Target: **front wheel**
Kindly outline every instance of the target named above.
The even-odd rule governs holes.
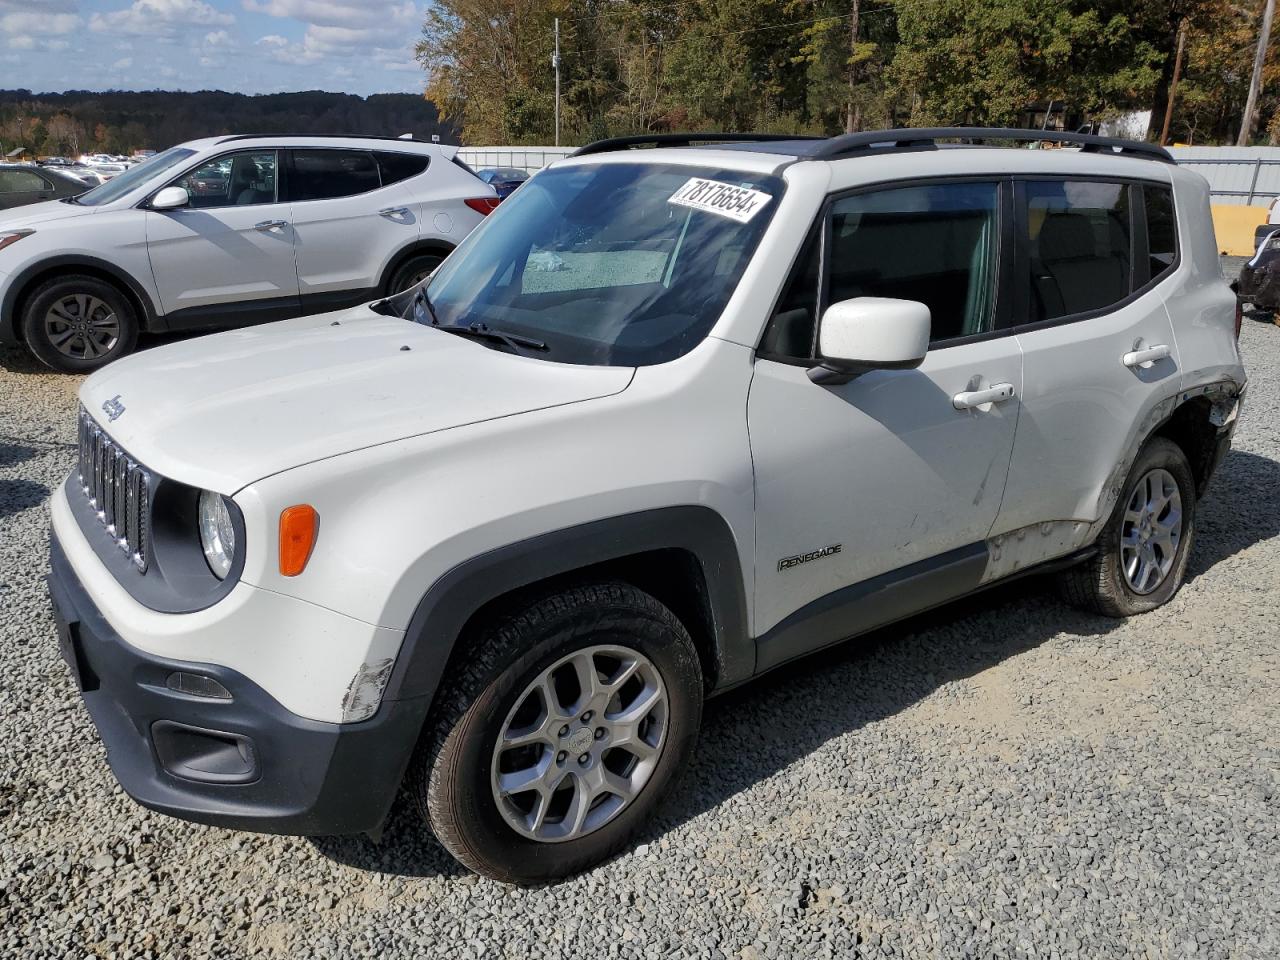
[[[533,602],[484,630],[462,666],[442,684],[441,704],[414,761],[409,786],[437,838],[461,863],[478,873],[506,882],[537,883],[564,877],[594,865],[622,847],[647,817],[691,756],[701,715],[703,689],[699,660],[688,632],[672,612],[648,594],[626,584],[606,583],[569,589]]]
[[[37,288],[27,300],[22,316],[23,332],[28,347],[39,360],[56,370],[84,373],[95,370],[133,350],[138,332],[138,317],[132,303],[117,287],[93,276],[73,275],[49,281]]]
[[[1152,610],[1171,599],[1183,582],[1193,537],[1196,501],[1194,481],[1188,461],[1180,448],[1168,439],[1156,437],[1145,446],[1132,467],[1123,492],[1098,540],[1099,552],[1094,558],[1062,574],[1062,588],[1067,599],[1077,605],[1111,617],[1126,617]]]

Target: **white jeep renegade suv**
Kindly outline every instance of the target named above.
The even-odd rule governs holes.
[[[1220,275],[1205,181],[1152,147],[1070,135],[1081,151],[938,146],[941,139],[1037,139],[1039,133],[942,129],[797,140],[631,149],[627,141],[596,144],[545,170],[518,191],[421,286],[363,307],[170,345],[122,360],[89,378],[81,392],[79,468],[53,498],[52,591],[64,651],[124,789],[147,807],[200,822],[286,833],[378,832],[402,783],[441,842],[468,867],[496,878],[529,883],[582,870],[618,849],[649,813],[693,751],[703,699],[790,660],[1024,572],[1060,570],[1070,597],[1107,616],[1133,615],[1167,602],[1183,581],[1199,499],[1229,445],[1245,384],[1234,328],[1235,299]]]
[[[90,371],[132,351],[139,331],[173,332],[243,325],[350,307],[420,282],[497,204],[496,192],[456,159],[454,147],[390,138],[225,136],[177,145],[78,197],[27,206],[0,214],[0,341],[22,342],[43,362],[59,370]]]

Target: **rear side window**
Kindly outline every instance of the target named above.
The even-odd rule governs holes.
[[[1168,188],[1148,184],[1142,187],[1146,220],[1150,279],[1155,280],[1171,270],[1177,257],[1177,233],[1172,191]]]
[[[1026,248],[1029,252],[1031,301],[1028,322],[1033,323],[1104,309],[1126,298],[1132,289],[1132,234],[1129,186],[1121,182],[1069,181],[1027,181],[1024,185],[1026,201]]]
[[[429,163],[429,158],[421,155],[389,152],[374,152],[381,176],[381,186],[387,186],[408,179],[425,171]]]
[[[298,201],[330,199],[351,196],[377,189],[380,185],[379,171],[372,154],[367,151],[343,150],[296,150],[293,154],[293,166],[288,179],[289,200]]]

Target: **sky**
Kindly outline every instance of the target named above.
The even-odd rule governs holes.
[[[25,88],[37,92],[60,92],[71,89],[183,90],[213,89],[247,93],[265,93],[316,89],[365,95],[386,92],[421,92],[425,77],[411,54],[425,14],[425,3],[414,0],[0,0],[0,88]]]

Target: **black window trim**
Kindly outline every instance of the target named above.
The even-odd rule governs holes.
[[[1016,300],[1015,289],[1014,257],[1005,255],[1005,250],[1012,250],[1015,234],[1014,178],[1007,174],[962,174],[918,177],[869,183],[828,194],[793,258],[781,286],[775,296],[756,346],[756,358],[790,365],[810,367],[817,363],[821,320],[829,301],[830,287],[829,254],[832,236],[832,207],[839,201],[852,196],[894,189],[945,184],[980,183],[997,185],[997,227],[996,274],[993,293],[992,328],[986,331],[929,343],[929,352],[996,339],[1013,333],[1012,308]],[[806,249],[813,232],[819,228],[821,232],[818,286],[814,327],[809,356],[804,358],[772,353],[764,349],[764,339],[782,298],[788,291],[802,252]]]
[[[276,147],[261,147],[257,148],[242,148],[204,157],[184,169],[179,173],[170,177],[156,188],[149,190],[145,197],[136,204],[135,208],[148,209],[152,199],[161,190],[178,185],[178,181],[204,166],[223,159],[243,154],[260,154],[269,152],[276,153],[275,199],[268,203],[254,204],[245,206],[264,206],[281,203],[281,186],[283,163],[283,149]],[[193,208],[210,210],[223,209],[219,207]],[[233,203],[224,206],[235,206]]]
[[[1129,191],[1130,225],[1130,291],[1127,296],[1103,307],[1039,321],[1012,324],[1007,331],[1017,334],[1028,333],[1105,316],[1128,306],[1172,277],[1181,265],[1182,254],[1177,206],[1172,184],[1143,178],[1099,175],[1019,174],[1014,177],[1016,237],[1029,237],[1025,184],[1029,182],[1091,182],[1126,185]],[[1174,222],[1175,255],[1169,269],[1154,279],[1149,276],[1148,242],[1144,190],[1147,186],[1168,190]],[[1029,252],[1026,244],[1014,243],[1013,249],[1017,282],[1014,317],[1030,316],[1030,272]],[[1140,266],[1138,260],[1139,251],[1144,255]]]

